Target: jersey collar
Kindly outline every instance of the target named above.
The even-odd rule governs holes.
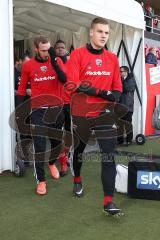
[[[103,53],[104,49],[102,48],[103,49],[98,49],[98,50],[93,48],[90,42],[90,44],[87,43],[86,46],[87,50],[93,54],[98,55]]]

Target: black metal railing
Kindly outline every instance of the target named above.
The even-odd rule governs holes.
[[[156,15],[154,15],[154,17],[149,16],[145,15],[144,16],[146,23],[146,30],[152,33],[154,33],[160,35],[160,16]]]

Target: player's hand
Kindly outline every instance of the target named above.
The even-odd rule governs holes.
[[[49,54],[53,62],[54,61],[56,60],[56,56],[55,51],[53,47],[50,47],[48,51]]]
[[[80,93],[81,92],[86,94],[90,96],[96,96],[97,95],[96,90],[95,88],[89,87],[87,85],[87,87],[83,85],[82,85],[77,88],[77,92]]]
[[[116,99],[115,98],[112,92],[110,91],[100,90],[98,94],[98,96],[109,101],[114,102],[115,102]]]
[[[26,93],[28,97],[29,95],[31,98],[31,89],[26,89]]]

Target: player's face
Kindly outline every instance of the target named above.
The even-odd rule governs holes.
[[[50,43],[49,42],[47,43],[39,43],[39,46],[36,50],[36,51],[42,59],[47,60],[49,55],[48,51],[50,47]]]
[[[65,56],[66,55],[66,51],[65,44],[63,43],[57,43],[55,48],[56,56]]]
[[[93,47],[93,48],[98,49],[100,49],[104,47],[108,40],[109,36],[109,25],[103,24],[95,24],[91,30],[90,28],[90,40]]]
[[[153,48],[151,52],[156,56],[157,54],[156,48]]]

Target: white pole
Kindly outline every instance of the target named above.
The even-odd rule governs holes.
[[[143,30],[143,34],[142,47],[143,45],[142,50],[142,86],[141,84],[142,90],[141,88],[142,96],[142,106],[141,110],[142,122],[142,127],[141,131],[142,129],[141,133],[145,134],[146,117],[147,103],[147,92],[146,77],[145,59],[144,46],[144,32]]]
[[[0,14],[1,18],[0,25],[0,30],[1,34],[0,41],[0,51],[1,55],[0,62],[1,69],[0,74],[0,85],[1,83],[0,92],[0,172],[7,170],[13,170],[14,166],[13,155],[13,149],[12,145],[14,137],[13,131],[11,129],[9,125],[9,118],[11,113],[14,109],[14,94],[13,65],[14,67],[13,60],[13,5],[12,0],[0,0]]]

